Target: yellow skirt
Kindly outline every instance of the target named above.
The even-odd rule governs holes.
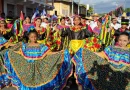
[[[130,44],[128,44],[127,47],[130,48]]]
[[[45,40],[38,40],[37,42],[41,44],[45,44]]]
[[[85,41],[86,40],[71,40],[69,46],[69,50],[70,48],[71,53],[76,53],[79,49],[84,47]]]

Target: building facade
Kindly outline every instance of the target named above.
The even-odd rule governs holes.
[[[71,16],[72,12],[72,0],[55,0],[54,2],[54,6],[55,8],[51,11],[47,12],[52,15],[54,14],[64,16]],[[73,14],[78,14],[78,5],[75,1],[73,4]],[[79,12],[80,10],[79,14],[85,14],[86,16],[86,7],[80,6],[79,7]]]
[[[56,7],[52,10],[47,12],[51,15],[53,15],[53,14],[65,16],[67,15],[67,17],[70,13],[71,8],[70,10],[70,4],[69,0],[68,1],[60,0],[54,0],[54,7]],[[49,3],[50,5],[50,2]]]
[[[82,14],[86,15],[87,11],[86,6],[81,4],[79,9],[79,13]]]
[[[0,0],[0,13],[4,12],[3,11],[3,1],[5,0]]]
[[[67,17],[70,13],[70,6],[68,2],[54,2],[54,6],[55,8],[51,11],[47,12],[51,15],[53,15],[53,14],[65,16],[67,15]]]
[[[48,0],[4,0],[0,0],[0,3],[1,4],[3,5],[1,5],[0,6],[0,11],[5,13],[6,17],[7,16],[11,14],[13,16],[19,16],[21,11],[24,11],[22,12],[26,15],[24,16],[32,16],[38,6],[39,10],[43,11],[42,10],[45,8],[47,10],[51,10],[55,7],[52,6],[53,4],[52,5],[53,1],[50,6],[48,3],[47,5]],[[2,1],[3,1],[3,4],[1,2]],[[3,7],[3,11],[2,9]]]

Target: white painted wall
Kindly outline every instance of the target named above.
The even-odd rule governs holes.
[[[14,14],[16,17],[17,13],[17,7],[15,3],[11,2],[11,0],[4,0],[4,11],[6,16],[8,13],[7,8],[7,4],[11,4],[14,5]]]
[[[25,14],[26,17],[26,6],[22,7],[25,8],[23,10],[25,11],[23,11]]]
[[[4,12],[6,16],[7,14],[7,4],[6,0],[4,0]]]
[[[17,16],[17,6],[14,0],[4,0],[4,11],[6,16],[7,16],[8,12],[7,12],[7,4],[11,4],[15,6],[14,11],[15,13],[14,14],[15,16]],[[25,10],[23,11],[25,13],[25,16],[26,16],[26,9],[29,6],[23,5],[23,10]],[[35,2],[40,2],[40,0],[34,0]],[[29,8],[32,8],[35,11],[35,9],[33,7],[29,7]],[[42,5],[45,2],[45,0],[41,0],[44,1],[44,2],[42,2]],[[24,2],[24,0],[20,0]],[[27,1],[27,0],[26,0]],[[31,1],[31,0],[30,0]],[[32,0],[33,1],[33,0]],[[30,4],[30,3],[29,3]]]

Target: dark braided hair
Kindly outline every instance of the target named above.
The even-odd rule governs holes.
[[[28,34],[28,38],[30,35],[30,34],[34,33],[34,35],[35,33],[38,38],[38,34],[36,30],[34,29],[32,30],[30,30]]]
[[[119,37],[118,35],[118,40],[120,36],[123,35],[128,36],[128,41],[130,38],[130,34],[129,33],[125,31],[125,32],[120,33]]]

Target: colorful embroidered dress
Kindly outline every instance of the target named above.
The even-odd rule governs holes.
[[[6,50],[5,48],[6,48],[8,48],[9,44],[7,40],[4,38],[2,34],[0,34],[0,47],[4,47],[4,46],[6,47],[4,48],[0,48],[1,49],[0,52],[0,89],[8,85],[10,81],[7,77],[6,72],[6,71],[3,65],[4,63],[3,58],[5,57],[3,57]],[[7,33],[4,33],[4,37],[5,35]],[[3,51],[3,49],[4,49],[4,50]]]
[[[44,45],[34,46],[28,46],[28,44],[22,44],[22,47],[20,51],[19,52],[19,48],[15,47],[15,48],[6,52],[5,57],[5,66],[7,70],[7,75],[11,80],[12,85],[20,90],[62,90],[65,84],[67,79],[70,75],[72,66],[69,60],[70,60],[69,52],[66,49],[64,53],[64,54],[61,52],[57,52],[56,54],[48,55],[43,58],[43,57],[47,52],[48,51],[48,47]]]
[[[100,33],[100,28],[96,27],[93,29],[93,33],[97,35],[101,34]]]
[[[24,33],[25,31],[29,31],[27,30],[32,26],[34,25],[32,24],[23,24]]]
[[[128,66],[130,65],[130,48],[129,50],[125,50],[115,47],[110,46],[108,47],[104,50],[104,52],[109,59],[110,65],[111,63],[112,68],[117,70],[120,69],[118,70],[124,69]]]
[[[126,46],[129,48],[130,48],[130,43]],[[129,31],[127,31],[129,34],[130,37],[130,29]]]
[[[130,48],[130,44],[128,44],[127,47]]]
[[[82,26],[84,27],[80,26],[76,27],[78,26],[71,26],[70,29],[68,29],[64,31],[62,31],[62,35],[61,33],[62,38],[68,37],[69,49],[69,50],[72,55],[73,52],[73,54],[77,52],[80,48],[83,48],[86,42],[85,43],[85,39],[92,36],[92,33],[88,30],[86,26]]]
[[[0,30],[0,37],[5,38],[8,42],[8,40],[11,41],[10,39],[13,35],[12,31],[10,30],[12,29],[7,29],[3,30]],[[2,40],[0,43],[3,42]],[[4,39],[4,41],[5,41],[5,40]]]
[[[47,43],[46,42],[46,30],[47,29],[43,28],[39,30],[35,30],[38,32],[38,43],[43,44]]]
[[[0,45],[1,47],[4,46],[7,48],[9,45],[8,41],[9,43],[10,41],[10,35],[7,30],[5,31],[0,31]]]
[[[61,49],[59,50],[63,49],[63,50],[67,49],[68,45],[68,38],[66,37],[67,38],[62,38],[61,36],[62,32],[67,30],[68,29],[70,28],[67,26],[58,25],[57,28],[58,29],[56,35],[55,33],[56,37],[54,37],[54,39],[57,45],[58,45],[58,49]],[[64,40],[63,41],[63,39],[64,39]]]
[[[86,45],[85,43],[84,48],[88,49],[94,52],[96,52],[100,50],[102,42],[97,38],[95,37],[88,37],[90,38],[86,38]]]
[[[1,50],[0,53],[0,89],[6,86],[7,84],[8,86],[9,81],[6,77],[6,72],[3,66],[4,62],[3,61],[3,52],[6,52]],[[1,35],[0,40],[0,46],[6,46],[7,44],[7,40],[3,37]]]
[[[85,42],[84,43],[86,37],[87,38],[89,36],[87,32],[86,27],[81,28],[83,27],[79,27],[71,26],[73,27],[69,27],[71,28],[64,31],[64,29],[61,34],[63,40],[64,39],[67,37],[68,37],[68,41],[69,47],[68,48],[70,52],[70,53],[74,53],[78,51],[79,48],[83,47]],[[65,40],[61,41],[64,42],[65,42]]]
[[[90,87],[90,90],[130,90],[130,56],[130,49],[128,50],[123,50],[119,48],[110,46],[106,48],[105,47],[104,53],[103,51],[101,55],[104,55],[108,57],[109,58],[108,60],[104,60],[104,59],[100,57],[88,50],[82,49],[79,50],[75,55],[72,60],[75,62],[76,66],[76,75],[77,81],[81,86],[82,84],[83,90],[87,90],[86,88]]]
[[[7,28],[12,28],[13,24],[7,24]]]
[[[61,43],[61,39],[60,34],[61,36],[60,32],[61,34],[61,29],[62,29],[64,28],[60,25],[57,25],[56,30],[56,32],[54,34],[54,42],[57,43],[55,44],[59,46]]]
[[[0,46],[2,46],[7,43],[7,41],[4,37],[0,37]]]

